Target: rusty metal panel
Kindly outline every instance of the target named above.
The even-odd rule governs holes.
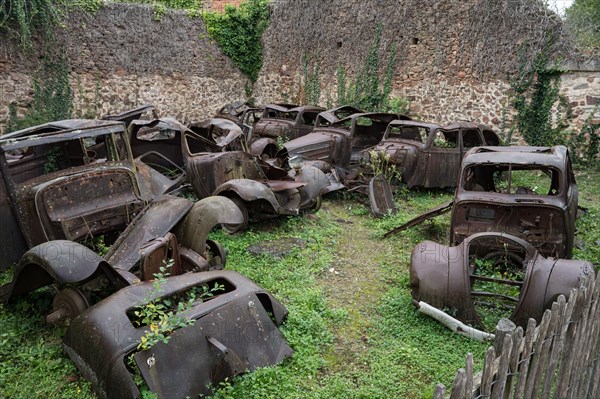
[[[486,325],[486,309],[497,307],[506,311],[509,318],[517,324],[524,326],[529,318],[540,320],[544,310],[549,308],[559,295],[569,296],[571,289],[578,287],[581,278],[594,278],[594,269],[592,264],[586,261],[568,260],[558,260],[551,258],[544,258],[532,245],[517,237],[500,233],[480,233],[468,237],[456,247],[450,247],[429,241],[417,245],[412,252],[410,272],[410,282],[413,300],[424,301],[435,307],[449,311],[460,320],[490,330],[498,320]],[[492,284],[502,287],[514,287],[508,291],[490,288]],[[478,282],[486,283],[478,286]]]
[[[372,178],[369,184],[369,198],[372,214],[376,217],[382,217],[396,212],[396,207],[393,198],[393,193],[389,182],[382,174]]]
[[[167,344],[160,342],[148,350],[136,353],[134,357],[137,365],[150,390],[158,394],[159,398],[181,398],[201,395],[210,395],[212,391],[211,386],[217,386],[219,381],[248,371],[278,363],[292,354],[292,350],[286,345],[280,332],[271,320],[255,294],[247,294],[218,308],[218,312],[211,312],[195,322],[192,326],[176,331]]]
[[[135,354],[138,343],[145,334],[146,327],[135,325],[128,315],[129,311],[159,297],[164,298],[200,286],[217,282],[225,287],[225,291],[204,302],[197,302],[184,314],[187,318],[195,320],[194,325],[177,331],[167,346],[157,345],[154,360],[149,363],[152,351],[135,355],[149,386],[154,387],[161,397],[170,397],[165,390],[173,388],[172,394],[189,393],[193,396],[206,392],[206,382],[216,386],[222,379],[258,367],[276,364],[293,353],[275,326],[281,322],[286,313],[285,308],[274,298],[254,283],[236,272],[228,271],[213,271],[202,273],[192,273],[168,278],[160,293],[153,290],[151,282],[144,282],[124,288],[108,298],[93,306],[71,322],[63,341],[65,349],[84,376],[93,383],[93,388],[100,398],[137,398],[140,393],[124,360],[131,354]],[[226,356],[229,348],[242,362],[237,362],[235,356]],[[275,316],[275,323],[267,316],[268,311]]]

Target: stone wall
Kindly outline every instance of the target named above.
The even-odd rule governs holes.
[[[587,121],[593,124],[600,125],[600,62],[595,63],[588,63],[584,65],[580,65],[572,63],[565,63],[562,67],[566,72],[561,75],[561,94],[565,96],[571,107],[575,118],[574,128],[579,128]]]
[[[358,2],[335,0],[316,2],[309,0],[279,0],[272,3],[272,21],[264,36],[265,50],[265,64],[254,91],[260,101],[286,100],[294,97],[298,90],[303,57],[318,61],[321,73],[322,103],[336,102],[336,68],[342,64],[351,78],[362,66],[375,36],[375,25],[382,24],[382,32],[379,56],[382,70],[393,45],[397,50],[393,95],[407,97],[411,102],[410,113],[422,119],[443,122],[459,119],[469,119],[485,123],[499,129],[503,123],[511,124],[511,115],[507,108],[508,74],[516,71],[520,63],[519,52],[526,51],[532,54],[546,43],[545,30],[563,38],[561,20],[538,1],[524,0],[467,0],[463,1],[403,0],[383,2],[376,0],[362,0]],[[553,49],[557,55],[568,56],[564,48],[558,45]]]
[[[71,15],[64,28],[58,31],[58,42],[64,46],[71,70],[70,77],[74,94],[74,114],[79,115],[93,112],[97,117],[146,103],[153,103],[162,115],[174,116],[184,122],[203,119],[213,114],[224,103],[245,98],[244,86],[247,80],[207,35],[201,20],[189,18],[184,12],[171,11],[155,21],[152,7],[120,3],[106,5],[94,14],[79,13]],[[9,103],[17,104],[19,112],[23,113],[30,102],[33,91],[31,87],[32,79],[40,65],[40,49],[26,57],[14,44],[0,39],[0,130],[6,125]]]
[[[530,53],[542,45],[546,37],[540,31],[547,30],[560,34],[561,22],[539,7],[540,2],[529,0],[466,0],[462,1],[408,0],[385,1],[373,0],[350,1],[344,0],[271,0],[272,20],[263,38],[265,61],[258,80],[253,86],[253,95],[258,103],[293,100],[297,96],[303,56],[320,67],[321,105],[336,105],[336,68],[343,64],[350,78],[363,66],[367,51],[375,36],[375,26],[380,23],[382,28],[380,59],[384,61],[393,45],[397,48],[393,95],[410,98],[410,113],[422,119],[443,122],[459,119],[471,119],[499,128],[503,122],[510,123],[510,114],[507,110],[507,73],[515,70],[519,62],[518,54],[527,42]],[[74,94],[74,114],[100,116],[145,103],[153,103],[162,114],[173,116],[184,122],[206,118],[214,113],[223,103],[244,99],[249,82],[231,63],[207,35],[201,19],[192,19],[182,12],[169,12],[156,21],[151,7],[119,3],[109,3],[94,14],[73,14],[58,33],[58,41],[64,45],[71,69],[70,76]],[[25,56],[12,44],[4,38],[0,41],[0,133],[6,124],[9,104],[15,103],[21,115],[31,101],[33,77],[41,62],[36,55]],[[600,92],[599,66],[582,69],[575,65],[564,68],[571,71],[563,76],[562,91],[573,105],[579,126],[592,110]],[[218,7],[221,0],[211,0],[210,8]],[[226,0],[230,4],[240,1]]]

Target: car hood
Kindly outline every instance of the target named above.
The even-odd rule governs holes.
[[[308,160],[319,160],[327,162],[332,162],[332,156],[338,134],[325,131],[320,131],[318,132],[313,132],[285,143],[284,147],[288,153],[289,157],[298,156]]]
[[[262,119],[254,125],[253,133],[258,136],[265,137],[273,137],[275,138],[283,135],[294,125],[294,121],[290,120],[276,119]]]

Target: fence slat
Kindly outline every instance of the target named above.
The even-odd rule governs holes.
[[[582,286],[577,290],[573,290],[569,301],[576,301],[572,316],[568,323],[567,333],[565,339],[564,354],[557,377],[557,382],[554,396],[558,398],[567,398],[570,387],[571,372],[576,354],[574,352],[576,341],[578,328],[578,324],[582,315],[584,294],[584,288]]]
[[[529,368],[531,362],[532,350],[534,343],[536,328],[536,321],[533,319],[529,319],[526,331],[525,339],[518,372],[518,381],[514,396],[515,399],[520,399],[524,398],[524,394]]]
[[[463,399],[465,396],[465,389],[466,373],[465,369],[460,368],[457,372],[454,381],[451,392],[450,399]]]
[[[480,397],[488,397],[491,393],[491,386],[494,372],[493,372],[495,356],[495,352],[493,347],[490,347],[487,351],[485,357],[484,367],[482,375],[480,390]]]
[[[517,371],[518,367],[518,363],[523,344],[523,328],[519,326],[513,333],[513,347],[511,352],[511,356],[509,364],[509,371],[510,373],[507,377],[506,387],[505,391],[504,398],[512,398],[512,395],[515,389],[515,384],[516,380],[514,377]]]
[[[540,365],[541,356],[543,348],[547,335],[551,320],[551,310],[546,310],[543,315],[539,328],[539,332],[536,340],[528,378],[525,387],[525,392],[524,394],[525,398],[532,398],[534,389],[535,378],[538,368]]]
[[[596,312],[596,303],[595,282],[589,278],[586,282],[587,292],[583,318],[584,322],[583,326],[580,331],[580,338],[578,348],[581,354],[578,363],[578,369],[580,374],[576,377],[574,388],[574,397],[581,397],[587,389],[586,383],[590,375],[592,359],[590,353],[594,337],[593,333],[594,329],[595,320],[594,316]]]
[[[581,379],[581,375],[584,371],[585,358],[585,354],[582,349],[583,349],[589,331],[586,330],[588,318],[590,293],[587,288],[584,292],[584,297],[583,308],[578,325],[578,330],[575,337],[575,344],[573,350],[578,354],[574,358],[572,370],[571,369],[570,389],[568,393],[570,398],[577,398],[579,386]]]
[[[555,337],[552,347],[546,373],[544,377],[544,381],[540,397],[549,397],[553,383],[558,362],[564,343],[564,334],[567,331],[563,329],[563,324],[569,320],[570,314],[567,315],[567,311],[566,300],[564,296],[560,295],[557,302],[555,303],[558,308],[559,319],[554,331]],[[554,311],[554,304],[553,306],[553,313]]]
[[[513,346],[512,335],[507,333],[504,338],[502,346],[502,351],[500,355],[500,360],[499,364],[498,369],[492,391],[491,398],[494,399],[502,399],[504,393],[511,354]]]
[[[473,354],[468,352],[466,359],[466,374],[465,395],[465,399],[471,399],[473,396],[473,370],[474,366],[473,361]]]
[[[594,285],[594,291],[592,296],[593,306],[590,318],[592,321],[592,330],[590,333],[590,345],[588,349],[589,357],[589,369],[583,391],[579,393],[584,397],[591,397],[598,392],[594,392],[595,381],[599,379],[597,378],[598,366],[597,353],[599,345],[600,323],[600,275],[599,273]]]
[[[446,391],[446,387],[442,384],[437,384],[434,393],[434,399],[444,399],[444,398]]]
[[[559,305],[555,301],[550,312],[550,320],[547,332],[545,338],[539,342],[541,345],[541,349],[538,356],[538,364],[536,370],[535,375],[529,377],[533,379],[533,397],[539,397],[538,393],[544,376],[547,369],[547,366],[550,356],[551,349],[555,339],[556,334],[556,330],[561,328],[559,324],[560,320]]]

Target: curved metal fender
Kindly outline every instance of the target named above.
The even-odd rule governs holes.
[[[66,284],[81,282],[93,274],[104,260],[90,249],[76,242],[65,240],[56,240],[40,244],[27,251],[21,258],[15,269],[14,277],[6,299],[8,302],[12,297],[24,294],[53,283]]]
[[[325,173],[315,166],[307,165],[302,167],[300,172],[295,177],[295,181],[305,183],[305,185],[297,189],[301,195],[302,201],[299,208],[304,208],[307,204],[314,204],[318,196],[321,195],[325,188],[331,184]]]
[[[253,142],[250,147],[250,151],[249,152],[254,155],[261,155],[266,147],[269,145],[273,145],[277,148],[277,141],[271,138],[260,138]]]
[[[183,221],[178,235],[181,239],[180,244],[193,250],[204,257],[206,257],[206,240],[209,232],[218,224],[238,224],[243,223],[244,217],[238,206],[231,200],[225,197],[219,196],[212,196],[203,199],[195,203]]]
[[[212,195],[218,195],[223,192],[230,191],[234,192],[243,200],[249,202],[261,199],[261,200],[265,200],[270,203],[276,213],[278,213],[281,207],[274,194],[272,189],[263,183],[249,179],[234,179],[221,184]]]

